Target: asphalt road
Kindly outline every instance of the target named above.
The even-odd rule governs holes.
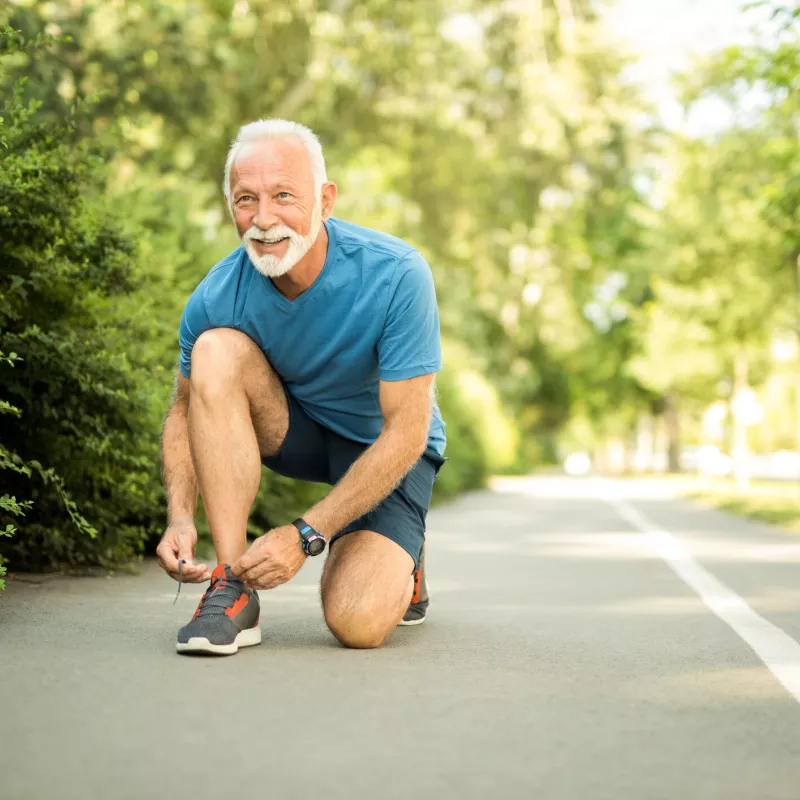
[[[173,608],[174,585],[149,562],[137,576],[13,580],[0,600],[0,799],[5,800],[256,797],[394,800],[514,798],[557,800],[798,800],[800,794],[800,538],[644,491],[641,484],[541,478],[502,481],[495,491],[472,494],[430,513],[428,562],[433,600],[426,625],[397,630],[379,651],[347,651],[323,627],[317,589],[319,565],[309,563],[291,584],[261,595],[263,644],[226,659],[176,656],[173,637],[194,609],[201,588],[189,587]]]

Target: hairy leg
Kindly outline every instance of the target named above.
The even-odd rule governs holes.
[[[233,563],[246,549],[246,530],[249,513],[259,487],[261,475],[261,458],[276,454],[287,433],[289,421],[286,399],[279,379],[256,344],[246,335],[232,329],[219,328],[208,331],[199,337],[192,352],[188,421],[191,451],[199,488],[210,527],[219,563]]]
[[[324,569],[321,583],[322,601],[326,623],[333,634],[345,646],[355,648],[377,648],[397,624],[407,609],[413,590],[413,559],[398,544],[375,532],[363,530],[351,533],[339,539],[333,544]]]

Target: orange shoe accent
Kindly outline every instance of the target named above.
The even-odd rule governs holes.
[[[200,601],[192,617],[193,621],[199,614],[204,604],[204,602],[205,596],[203,596]]]
[[[244,607],[247,603],[248,597],[246,593],[242,593],[238,599],[235,602],[232,607],[225,610],[226,615],[232,618],[238,614]]]
[[[414,589],[411,601],[411,604],[418,604],[421,600],[421,567],[414,571]]]

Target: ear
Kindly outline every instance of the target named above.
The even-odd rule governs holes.
[[[332,215],[338,193],[338,189],[335,183],[329,182],[323,185],[321,193],[322,197],[322,219],[326,220]]]

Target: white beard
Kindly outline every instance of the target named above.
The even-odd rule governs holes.
[[[263,275],[270,278],[277,278],[287,273],[305,256],[316,240],[322,225],[321,201],[317,201],[312,214],[310,230],[308,236],[302,236],[284,225],[276,225],[264,230],[252,225],[242,236],[242,243],[254,267]],[[289,244],[286,252],[282,258],[269,254],[259,255],[256,251],[252,240],[275,241],[288,237]]]

